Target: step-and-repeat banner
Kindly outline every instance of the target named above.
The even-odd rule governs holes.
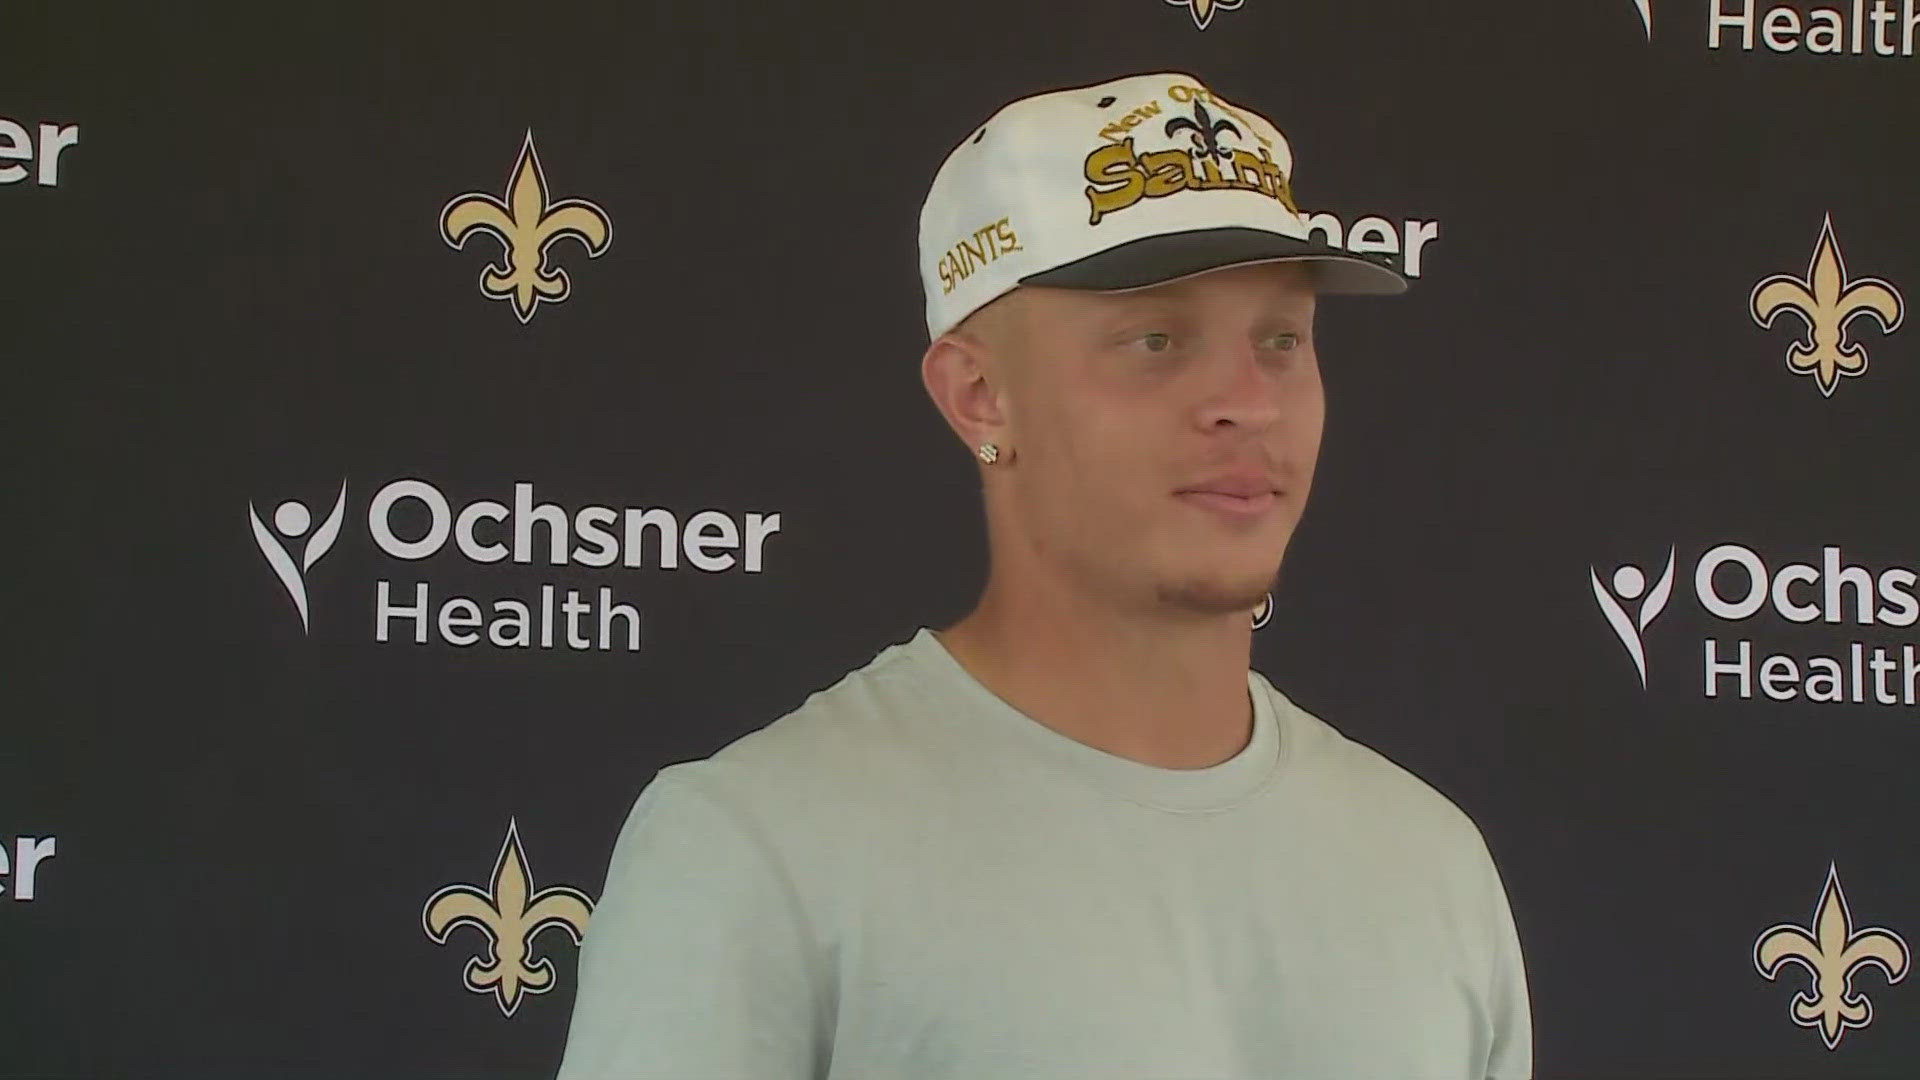
[[[1324,301],[1319,338],[1330,413],[1315,486],[1252,661],[1300,703],[1434,783],[1478,821],[1507,880],[1531,978],[1540,1076],[1920,1076],[1919,641],[1920,434],[1920,6],[1913,0],[1135,1],[791,4],[718,1],[266,10],[237,23],[173,6],[10,5],[0,13],[0,348],[9,381],[6,662],[0,767],[0,1077],[548,1077],[558,1066],[584,933],[623,817],[654,772],[762,727],[888,644],[968,611],[986,567],[976,470],[921,388],[917,208],[945,152],[1009,99],[1140,71],[1181,71],[1278,121],[1297,152],[1294,191],[1328,241],[1395,259],[1414,282],[1404,298]],[[1188,113],[1209,91],[1178,79],[1126,130]]]

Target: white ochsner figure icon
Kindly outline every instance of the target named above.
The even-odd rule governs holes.
[[[274,510],[270,532],[249,500],[249,519],[257,544],[290,596],[300,616],[304,630],[310,632],[308,604],[303,574],[329,550],[337,538],[343,516],[346,484],[343,479],[335,502],[329,514],[307,541],[297,567],[285,541],[305,536],[312,523],[312,514],[304,504],[296,500],[285,500]]]
[[[1670,548],[1666,566],[1659,580],[1648,591],[1645,571],[1632,564],[1622,564],[1611,574],[1612,594],[1590,565],[1590,579],[1595,597],[1607,619],[1633,659],[1644,689],[1648,686],[1642,632],[1664,608],[1670,596],[1674,566],[1674,550]],[[1645,597],[1637,614],[1630,618],[1623,604],[1640,600]]]

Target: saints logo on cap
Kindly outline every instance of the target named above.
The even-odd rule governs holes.
[[[1009,103],[967,134],[939,168],[920,214],[921,273],[929,334],[936,337],[999,296],[1021,285],[1103,290],[1141,288],[1232,265],[1278,261],[1312,262],[1315,288],[1322,293],[1400,293],[1407,279],[1386,263],[1330,246],[1310,233],[1294,199],[1292,150],[1278,128],[1264,116],[1226,100],[1189,74],[1155,72],[1036,95]]]
[[[1155,198],[1191,191],[1230,189],[1257,191],[1280,201],[1291,213],[1298,214],[1287,173],[1275,162],[1268,147],[1260,146],[1257,153],[1220,143],[1220,136],[1230,134],[1237,140],[1245,136],[1231,120],[1210,114],[1197,93],[1191,96],[1193,117],[1177,116],[1165,122],[1162,134],[1173,140],[1183,131],[1188,132],[1190,145],[1181,144],[1142,153],[1136,151],[1133,137],[1094,149],[1084,159],[1085,193],[1091,205],[1089,224],[1098,225],[1107,214],[1130,208],[1144,198]]]

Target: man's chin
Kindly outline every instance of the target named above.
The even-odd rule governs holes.
[[[1274,578],[1235,582],[1209,581],[1191,581],[1163,584],[1158,589],[1158,600],[1162,605],[1197,615],[1251,615],[1267,598],[1276,583]]]

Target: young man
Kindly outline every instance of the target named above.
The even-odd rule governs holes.
[[[1249,666],[1252,613],[1265,602],[1309,493],[1325,412],[1311,326],[1317,293],[1401,291],[1396,270],[1307,239],[1290,191],[1291,152],[1275,126],[1180,74],[1156,74],[1030,97],[1002,108],[946,158],[920,216],[930,344],[921,367],[926,391],[981,465],[992,569],[977,609],[950,628],[921,628],[788,714],[702,760],[668,765],[644,788],[622,832],[582,947],[578,997],[559,1080],[1267,1080],[1280,1077],[1517,1080],[1531,1075],[1531,1026],[1524,965],[1501,879],[1474,823],[1436,790],[1296,705]]]

